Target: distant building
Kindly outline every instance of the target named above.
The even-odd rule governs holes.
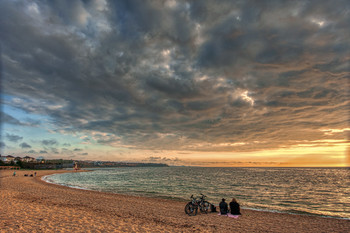
[[[9,163],[15,160],[15,157],[10,155],[8,155],[7,157],[6,155],[7,161],[8,163],[9,161]]]
[[[40,156],[35,160],[39,163],[45,163],[45,158],[42,156]]]
[[[6,157],[5,156],[1,156],[0,154],[0,161],[5,162],[6,162]]]
[[[1,156],[0,159],[2,161],[5,163],[11,163],[13,161],[14,162],[15,161],[15,157],[14,157],[10,155],[6,156]]]
[[[23,158],[22,159],[23,162],[28,162],[28,163],[32,162],[36,162],[36,159],[32,157],[26,156]]]
[[[17,163],[17,162],[22,160],[22,158],[17,156],[17,157],[14,158],[14,162]]]

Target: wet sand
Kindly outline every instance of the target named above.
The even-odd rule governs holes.
[[[17,177],[12,177],[13,171],[7,170],[0,170],[0,232],[113,232],[350,232],[350,220],[346,220],[311,216],[286,214],[246,210],[242,209],[242,216],[237,219],[229,218],[225,216],[218,216],[217,213],[200,214],[190,217],[184,213],[185,202],[152,198],[138,197],[75,189],[47,183],[41,180],[41,176],[55,173],[68,172],[64,170],[56,170],[36,171],[38,175],[34,177],[24,177],[24,173],[31,174],[31,171],[16,171]]]

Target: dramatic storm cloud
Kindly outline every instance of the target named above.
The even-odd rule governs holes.
[[[167,151],[198,152],[254,152],[301,146],[334,146],[338,144],[345,145],[349,128],[349,74],[350,2],[346,1],[180,1],[173,0],[145,1],[107,1],[103,0],[79,1],[5,1],[0,1],[0,29],[2,60],[2,80],[5,130],[9,134],[18,134],[11,125],[33,130],[44,130],[51,133],[41,138],[36,133],[37,151],[50,153],[41,146],[75,145],[72,150],[59,150],[71,153],[98,147],[114,148],[124,156],[132,158],[132,150]],[[145,154],[144,159],[152,161],[177,161],[178,154],[170,155]],[[19,136],[29,141],[30,134]],[[66,138],[73,137],[80,140],[72,142]],[[93,153],[81,153],[89,156],[93,157]]]

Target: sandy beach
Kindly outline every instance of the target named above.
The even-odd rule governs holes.
[[[190,217],[184,213],[185,202],[150,198],[138,197],[84,190],[74,189],[47,183],[41,180],[42,176],[55,173],[68,172],[64,170],[37,171],[37,177],[25,177],[24,174],[31,174],[31,171],[16,171],[17,177],[12,177],[13,171],[7,170],[0,170],[0,197],[1,201],[0,216],[0,233],[11,232],[350,232],[350,221],[348,220],[276,213],[246,210],[242,209],[242,216],[237,219],[220,216],[216,213],[200,214]]]

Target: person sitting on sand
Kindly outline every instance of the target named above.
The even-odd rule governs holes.
[[[219,205],[220,209],[220,214],[223,215],[227,215],[228,211],[228,204],[226,203],[224,198],[222,198],[222,200]]]
[[[236,199],[234,197],[230,203],[229,202],[230,210],[231,214],[234,215],[241,215],[240,210],[240,206]]]

